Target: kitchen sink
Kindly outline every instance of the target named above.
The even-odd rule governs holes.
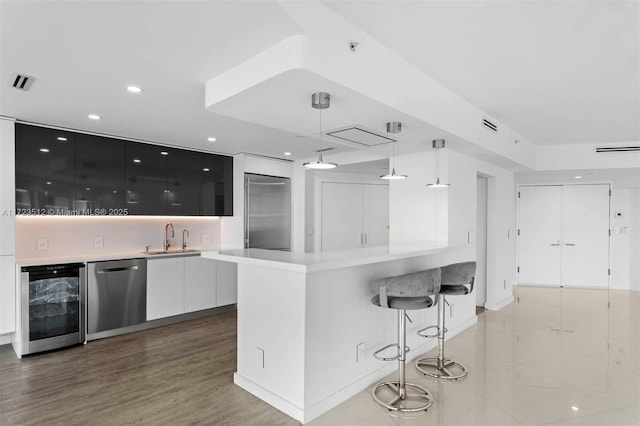
[[[200,250],[192,249],[177,249],[173,250],[151,250],[145,251],[142,253],[150,255],[171,254],[175,254],[188,253],[197,252]]]

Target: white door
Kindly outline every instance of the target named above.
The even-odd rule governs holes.
[[[328,251],[358,248],[362,246],[363,232],[362,228],[363,204],[362,184],[322,182],[321,229],[321,251]]]
[[[389,187],[386,185],[365,184],[363,187],[363,221],[364,245],[369,247],[380,246],[387,246],[389,241],[389,232],[388,228],[389,218]]]
[[[563,235],[562,258],[563,270],[562,285],[567,286],[608,288],[609,250],[609,185],[569,185],[563,187],[563,218],[562,223]]]
[[[476,229],[476,259],[477,265],[475,279],[476,306],[484,307],[486,300],[486,295],[487,291],[486,286],[487,258],[487,210],[488,182],[487,177],[477,176],[477,206]]]
[[[562,200],[562,186],[522,186],[519,191],[519,247],[519,284],[526,284],[559,286],[562,282],[561,272],[562,258],[561,252]]]

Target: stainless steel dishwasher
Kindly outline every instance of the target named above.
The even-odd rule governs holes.
[[[128,331],[133,326],[144,323],[146,319],[146,259],[130,259],[122,260],[87,263],[87,340],[115,335]]]

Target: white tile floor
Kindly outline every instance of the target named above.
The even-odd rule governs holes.
[[[478,316],[478,324],[447,341],[446,354],[466,365],[469,371],[468,379],[457,383],[439,383],[429,380],[416,371],[413,362],[407,366],[407,380],[425,387],[435,396],[435,403],[426,413],[401,415],[390,413],[375,403],[368,389],[314,420],[310,425],[510,425],[514,424],[593,425],[640,425],[640,293],[617,290],[564,289],[520,286],[514,289],[517,302],[499,311],[486,311]]]

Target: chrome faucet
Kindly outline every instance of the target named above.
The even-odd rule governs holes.
[[[167,223],[167,224],[165,227],[165,236],[163,244],[165,252],[170,246],[170,244],[168,234],[168,230],[170,226],[171,230],[171,237],[174,237],[174,228],[172,224],[171,223]]]
[[[190,236],[189,233],[188,229],[184,229],[182,235],[182,249],[185,250],[187,245],[186,244],[185,238],[185,234],[186,232],[186,236]]]

